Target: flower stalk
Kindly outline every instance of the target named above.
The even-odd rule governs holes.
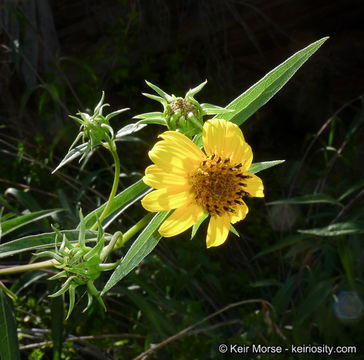
[[[109,211],[116,194],[118,188],[120,176],[120,162],[116,147],[115,141],[113,140],[112,140],[107,143],[107,147],[105,143],[104,147],[108,149],[111,153],[113,157],[115,169],[114,172],[114,178],[112,187],[108,200],[104,209],[101,215],[100,214],[99,222],[102,223],[102,222],[108,214]],[[98,226],[98,221],[96,221],[90,229],[91,230],[97,230]]]

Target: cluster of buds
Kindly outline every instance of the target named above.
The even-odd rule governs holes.
[[[88,303],[86,307],[83,311],[87,311],[90,307],[94,296],[104,309],[106,311],[105,305],[100,295],[93,282],[100,276],[101,272],[114,269],[120,262],[112,263],[103,263],[115,244],[123,235],[119,232],[115,233],[107,247],[104,247],[104,234],[100,222],[95,247],[86,246],[85,239],[86,231],[85,222],[80,211],[80,220],[79,237],[77,243],[72,243],[67,239],[65,234],[54,228],[56,235],[56,243],[55,251],[46,251],[35,254],[38,257],[50,257],[57,261],[54,266],[62,271],[48,279],[53,280],[62,278],[66,278],[66,280],[60,289],[53,294],[48,296],[53,297],[63,295],[67,290],[69,293],[69,307],[66,319],[71,315],[75,302],[75,289],[81,285],[86,285],[88,299]],[[57,250],[57,245],[60,241],[61,243]]]
[[[100,144],[106,147],[110,146],[110,144],[115,138],[114,130],[110,125],[110,119],[122,112],[130,109],[126,108],[115,111],[105,116],[102,114],[104,106],[109,106],[109,104],[103,104],[104,100],[104,92],[102,92],[101,98],[92,115],[84,112],[78,112],[79,117],[68,115],[73,119],[77,121],[81,126],[77,137],[70,147],[69,152],[82,137],[82,142],[87,144],[86,150],[81,157],[80,161],[94,148]]]
[[[230,111],[220,107],[210,104],[201,104],[193,97],[206,85],[207,81],[204,82],[187,92],[184,98],[168,94],[154,84],[146,81],[147,85],[153,89],[158,95],[143,93],[147,97],[162,103],[164,109],[163,112],[153,112],[141,114],[134,117],[134,118],[142,120],[138,123],[144,124],[148,124],[152,123],[167,126],[169,130],[176,130],[191,138],[195,135],[201,133],[203,125],[203,117],[207,115],[215,115]]]

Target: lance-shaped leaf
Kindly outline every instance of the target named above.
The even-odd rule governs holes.
[[[10,300],[0,288],[0,354],[1,359],[8,360],[16,360],[20,359],[19,347],[17,333],[17,327],[13,309],[12,304]]]
[[[266,203],[266,205],[291,204],[305,204],[326,203],[342,206],[342,204],[331,196],[324,194],[318,193],[316,194],[308,194],[301,196],[270,202]]]
[[[250,173],[256,174],[257,173],[261,171],[265,170],[269,168],[280,164],[286,161],[284,160],[273,160],[275,161],[270,161],[254,163],[251,165],[248,171]]]
[[[150,87],[157,93],[166,101],[168,102],[168,103],[173,101],[173,97],[166,93],[161,89],[157,86],[147,81],[146,80],[146,84]]]
[[[360,234],[364,233],[364,223],[357,221],[352,221],[350,222],[344,222],[332,224],[325,227],[303,230],[298,230],[299,233],[304,234],[327,237],[336,236],[355,234]]]
[[[246,120],[273,97],[288,81],[295,73],[319,48],[329,37],[325,37],[315,42],[296,53],[270,72],[245,92],[226,106],[227,109],[236,110],[232,113],[225,113],[217,115],[220,119],[229,120],[239,125],[243,124]]]
[[[2,258],[19,253],[26,251],[39,249],[54,248],[55,242],[55,232],[49,232],[51,233],[46,233],[27,236],[11,241],[5,243],[0,245],[0,258]],[[66,230],[61,233],[66,234],[67,238],[72,242],[77,242],[78,238],[79,232],[78,230]],[[91,241],[96,241],[97,236],[97,232],[93,231],[86,231],[86,237],[85,235],[86,242]]]
[[[138,200],[141,194],[148,188],[146,184],[141,180],[140,180],[135,183],[117,195],[114,199],[110,208],[109,212],[109,216],[117,211],[125,210],[129,206]],[[85,223],[87,228],[91,227],[97,220],[100,216],[106,205],[105,203],[96,209],[85,217]]]
[[[105,294],[108,291],[139,264],[154,248],[158,243],[161,237],[157,231],[160,225],[167,217],[171,211],[164,211],[156,214],[150,222],[139,236],[134,242],[128,251],[124,258],[120,264],[115,270],[106,284],[102,291],[101,295]]]
[[[28,224],[46,217],[51,216],[61,211],[64,211],[61,209],[51,209],[47,210],[43,210],[34,212],[24,215],[5,221],[1,224],[2,226],[2,234],[3,236],[15,230]]]
[[[52,172],[52,174],[54,173],[62,167],[73,160],[82,155],[85,153],[88,147],[88,143],[83,143],[75,147],[70,151],[68,152],[61,162]]]

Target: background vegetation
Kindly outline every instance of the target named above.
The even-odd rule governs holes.
[[[64,208],[52,221],[42,220],[2,238],[2,243],[23,235],[49,230],[50,221],[73,229],[78,223],[78,207],[87,212],[106,200],[112,179],[108,155],[102,151],[95,154],[81,172],[76,162],[51,175],[75,137],[79,126],[67,116],[94,107],[104,89],[112,110],[129,106],[131,110],[111,120],[116,124],[127,124],[133,115],[161,109],[140,94],[146,90],[145,78],[177,96],[207,79],[209,84],[198,96],[199,100],[224,106],[292,53],[327,34],[331,37],[278,95],[243,125],[243,132],[254,150],[255,160],[286,159],[286,163],[262,174],[267,198],[249,202],[250,213],[246,220],[237,225],[240,237],[232,235],[222,247],[206,250],[203,228],[191,242],[188,234],[161,241],[155,251],[104,298],[108,310],[107,314],[96,304],[85,314],[81,313],[86,299],[82,295],[71,318],[61,327],[63,302],[46,297],[55,285],[45,280],[48,271],[9,276],[0,280],[19,297],[14,303],[22,356],[31,359],[51,359],[63,340],[62,359],[133,359],[156,343],[162,345],[149,356],[156,359],[230,359],[217,351],[220,343],[289,345],[298,344],[356,345],[359,353],[350,355],[351,359],[361,359],[359,347],[363,342],[363,282],[364,182],[362,166],[363,143],[363,29],[360,15],[363,9],[361,2],[289,1],[133,1],[2,1],[0,9],[0,152],[0,200],[5,214],[21,214],[47,208]],[[146,155],[161,129],[148,127],[122,143],[119,149],[122,165],[122,189],[140,178],[149,161]],[[142,207],[135,206],[113,229],[126,229],[138,219]],[[29,262],[30,253],[1,260],[1,265]],[[349,355],[336,355],[332,358],[345,360]],[[299,358],[285,353],[282,358]],[[125,248],[114,257],[125,254]]]

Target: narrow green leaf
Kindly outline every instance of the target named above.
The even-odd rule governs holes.
[[[362,179],[358,182],[357,182],[346,190],[339,198],[338,200],[341,201],[353,193],[357,191],[363,187],[364,185],[364,179]]]
[[[191,95],[193,96],[202,90],[205,85],[207,84],[207,80],[205,80],[205,81],[194,88],[191,89],[187,92],[186,97],[187,95]]]
[[[167,333],[165,329],[171,324],[166,320],[165,314],[157,307],[149,303],[148,298],[140,294],[135,291],[130,291],[123,288],[123,291],[137,307],[149,321],[153,328],[153,330],[157,333],[163,338],[167,336],[168,332]]]
[[[110,113],[109,114],[105,116],[105,120],[108,121],[112,118],[116,116],[125,111],[130,110],[130,108],[123,108],[125,109],[120,109]]]
[[[35,282],[39,280],[44,277],[48,276],[48,274],[44,272],[30,271],[32,272],[26,272],[19,276],[16,281],[15,281],[11,287],[11,291],[13,291],[17,296],[23,290]]]
[[[219,114],[218,117],[222,119],[229,120],[239,125],[243,124],[247,119],[274,96],[288,81],[295,73],[319,48],[329,37],[325,37],[313,43],[307,47],[299,51],[285,61],[266,75],[259,81],[251,87],[245,92],[225,107],[228,109],[236,110],[232,113],[227,113]]]
[[[64,328],[63,324],[64,316],[64,305],[62,296],[50,298],[51,322],[51,332],[53,343],[53,360],[57,360],[61,359],[62,346],[63,342],[63,332]],[[57,286],[57,282],[49,282],[49,292],[52,293],[56,290]]]
[[[266,205],[290,204],[305,204],[324,203],[328,203],[330,204],[342,206],[342,204],[331,196],[324,194],[319,193],[317,194],[309,194],[297,197],[270,202],[266,203]]]
[[[161,224],[167,217],[171,211],[165,211],[163,212],[157,213],[143,231],[134,242],[130,248],[122,261],[110,277],[104,288],[101,293],[101,295],[105,294],[108,291],[139,264],[155,247],[158,243],[161,238],[157,230]]]
[[[8,298],[2,290],[0,290],[0,354],[2,360],[16,360],[20,359],[19,347],[17,333],[17,326],[12,304],[11,300]]]
[[[0,292],[1,290],[13,301],[17,300],[17,296],[14,292],[9,289],[0,281]]]
[[[204,103],[200,105],[206,115],[214,115],[221,114],[227,112],[234,112],[234,110],[230,110],[225,108],[214,105],[212,104]]]
[[[191,239],[192,240],[197,232],[199,228],[202,223],[209,215],[207,212],[204,212],[201,218],[194,224],[192,228]]]
[[[0,211],[0,242],[3,234],[3,220],[4,222],[3,212],[4,208],[1,208]]]
[[[161,89],[157,86],[147,81],[145,81],[148,86],[150,87],[157,93],[165,100],[168,102],[172,102],[173,100],[173,99],[170,95],[166,93]]]
[[[167,126],[167,124],[164,118],[160,117],[161,118],[153,118],[141,120],[137,123],[140,124],[155,124],[165,126]]]
[[[323,304],[330,293],[332,289],[334,283],[334,279],[329,279],[319,282],[315,282],[311,288],[307,292],[303,297],[303,301],[299,305],[295,311],[298,322],[300,324],[304,323],[314,312],[318,310],[319,306]]]
[[[163,113],[161,112],[147,112],[149,113],[145,113],[139,114],[133,117],[135,119],[150,119],[159,118],[163,118]]]
[[[265,279],[263,280],[258,281],[248,284],[252,287],[258,287],[275,286],[280,286],[282,285],[281,282],[280,282],[275,279]]]
[[[275,161],[270,161],[255,163],[251,164],[250,168],[249,168],[248,172],[251,173],[255,174],[261,171],[265,170],[269,168],[280,164],[286,161],[284,160],[273,160]]]
[[[329,237],[334,236],[346,235],[355,234],[359,234],[364,233],[364,224],[361,222],[357,222],[351,221],[353,222],[348,222],[336,223],[325,227],[303,230],[298,230],[299,233],[312,235],[319,236]]]
[[[238,237],[240,237],[240,235],[236,229],[231,223],[230,225],[230,229],[228,230]]]
[[[273,305],[274,305],[277,312],[282,313],[294,299],[292,295],[296,289],[297,289],[300,284],[298,280],[298,276],[299,275],[295,274],[291,276],[285,279],[285,280],[279,288],[273,299]]]
[[[143,93],[141,94],[151,99],[159,102],[163,104],[164,103],[166,104],[167,102],[162,97],[155,95],[147,93]]]
[[[39,220],[46,217],[51,216],[61,211],[64,211],[61,209],[51,209],[47,210],[44,210],[35,212],[17,217],[3,222],[2,225],[2,231],[3,231],[2,235],[5,235],[19,228],[28,224]]]
[[[148,187],[141,179],[135,183],[117,195],[114,199],[110,208],[108,217],[117,211],[118,211],[118,215],[119,214],[132,204],[139,200],[139,198],[143,195],[145,191]],[[107,203],[105,203],[87,215],[85,219],[86,228],[90,228],[97,220],[100,216],[103,210]]]
[[[4,205],[7,209],[9,209],[14,212],[16,212],[16,208],[9,203],[1,194],[0,196],[0,203]]]
[[[2,214],[1,219],[2,223],[3,222],[9,219],[14,218],[17,214],[17,212],[7,212],[6,214]],[[1,208],[0,212],[2,212],[4,208]]]
[[[137,123],[129,124],[117,131],[116,135],[115,140],[118,140],[123,137],[139,131],[145,127],[146,125],[139,122]]]
[[[352,244],[350,244],[347,240],[342,238],[343,239],[339,239],[338,244],[338,253],[347,277],[349,283],[352,288],[355,288],[355,260],[353,255],[355,251],[356,250],[352,248]]]
[[[253,257],[253,261],[254,260],[264,255],[266,255],[276,251],[287,247],[295,244],[307,237],[307,236],[299,234],[295,234],[289,236],[285,238],[281,241],[261,251]]]
[[[27,236],[7,242],[3,244],[0,244],[0,258],[5,258],[5,257],[31,250],[35,250],[51,248],[55,246],[55,232],[51,232],[49,233],[45,233]],[[67,230],[60,233],[66,234],[67,239],[72,242],[76,242],[78,240],[79,230]],[[86,231],[86,241],[96,241],[97,237],[97,232],[93,231]]]
[[[83,143],[75,147],[70,151],[69,151],[60,163],[52,172],[52,174],[68,163],[72,161],[78,157],[84,154],[88,147],[88,143]]]

